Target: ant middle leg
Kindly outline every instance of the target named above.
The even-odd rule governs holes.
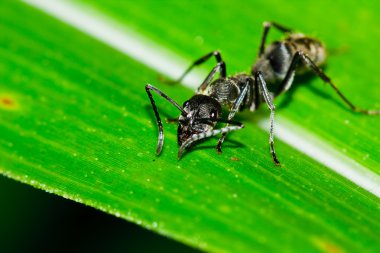
[[[224,62],[222,59],[220,52],[216,50],[205,55],[193,62],[184,72],[177,80],[170,82],[173,83],[180,83],[192,69],[196,66],[198,66],[210,59],[210,58],[214,56],[218,64],[224,65],[222,66],[224,67],[220,68],[220,76],[222,77],[226,77],[226,67]]]
[[[293,57],[291,64],[284,79],[281,84],[281,88],[280,93],[287,91],[291,87],[296,70],[298,64],[301,59],[307,68],[308,67],[320,78],[325,82],[329,84],[339,96],[349,107],[352,111],[361,113],[369,115],[376,115],[380,114],[380,110],[368,110],[360,108],[356,106],[349,100],[343,94],[338,88],[324,72],[305,54],[301,51],[297,51]]]
[[[274,125],[275,107],[272,101],[272,99],[267,88],[266,83],[260,71],[255,72],[255,80],[256,88],[260,89],[261,92],[264,99],[270,110],[270,138],[269,136],[270,151],[275,165],[280,166],[280,162],[277,158],[274,147]]]

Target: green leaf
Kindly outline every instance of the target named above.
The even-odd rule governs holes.
[[[380,241],[379,202],[377,198],[278,140],[276,148],[282,159],[282,168],[274,167],[267,149],[268,134],[255,126],[255,115],[244,113],[239,117],[246,122],[246,129],[231,134],[225,146],[223,155],[216,155],[213,147],[217,139],[211,139],[187,152],[181,161],[177,161],[176,125],[165,124],[166,135],[164,152],[159,158],[154,155],[157,133],[154,116],[144,89],[145,82],[154,83],[179,102],[184,101],[194,93],[184,87],[160,85],[155,72],[71,27],[24,4],[12,2],[0,8],[0,122],[0,173],[42,189],[99,209],[201,249],[214,252],[341,252],[376,252]],[[104,2],[100,8],[123,22],[122,12],[130,16],[126,24],[144,28],[143,32],[157,41],[190,58],[214,48],[223,48],[232,71],[242,70],[248,66],[258,44],[264,13],[257,11],[257,17],[244,6],[234,5],[190,6],[172,3],[171,11],[153,1],[137,6],[126,3],[109,6]],[[346,148],[348,155],[378,173],[379,158],[376,149],[379,143],[376,133],[380,119],[355,115],[349,112],[334,99],[322,99],[306,85],[292,95],[292,102],[279,111],[337,146]],[[352,50],[361,44],[344,29],[338,37],[336,27],[325,26],[332,38],[327,33],[322,37],[338,47],[338,38],[346,35],[352,47],[347,55],[333,58],[338,62],[343,58],[341,66],[328,65],[329,74],[347,84],[346,94],[363,106],[374,106],[380,90],[374,86],[355,86],[356,75],[364,83],[379,83],[376,75],[365,75],[357,67],[357,59],[364,58],[359,65],[374,74],[375,64],[370,61],[372,43],[366,46],[367,52]],[[274,9],[270,17],[278,13],[280,22],[291,16],[286,25],[308,30],[305,22],[297,25],[295,12],[268,4],[259,5],[263,12]],[[161,115],[178,116],[178,112],[158,97]],[[309,80],[310,88],[320,90],[320,80]],[[194,46],[197,36],[203,37],[205,45]],[[168,19],[156,19],[161,15],[177,20],[178,26]],[[213,22],[213,13],[219,13],[220,22]],[[232,19],[235,12],[242,20]],[[313,9],[313,15],[318,15],[318,10]],[[224,28],[214,33],[215,27]],[[376,15],[367,14],[376,21]],[[182,42],[174,47],[176,40]]]

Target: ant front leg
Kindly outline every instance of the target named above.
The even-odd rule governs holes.
[[[263,23],[264,28],[263,32],[258,56],[261,57],[264,52],[265,48],[265,44],[269,31],[272,26],[281,32],[286,33],[292,33],[292,30],[274,22],[267,22],[267,21]]]
[[[225,77],[226,75],[226,67],[224,62],[219,51],[213,51],[203,56],[197,60],[192,63],[178,79],[170,83],[180,83],[191,70],[196,66],[200,65],[208,60],[213,56],[214,56],[218,64],[224,65],[223,66],[223,68],[220,68],[220,73],[221,77]]]
[[[215,75],[218,71],[221,73],[221,77],[224,78],[226,78],[226,66],[224,62],[220,62],[214,67],[202,83],[198,88],[197,90],[197,94],[202,94],[206,89],[213,79]]]
[[[164,98],[178,109],[180,110],[183,115],[186,115],[186,113],[181,107],[181,106],[163,92],[153,86],[149,84],[148,83],[145,87],[147,93],[154,111],[156,118],[159,131],[158,142],[156,152],[157,156],[161,153],[164,141],[164,132],[162,122],[160,117],[154,100],[152,96],[151,91],[155,92],[159,95]]]
[[[228,120],[232,120],[238,110],[248,91],[249,86],[253,81],[251,78],[247,79],[246,83],[238,97],[235,102],[234,105],[231,110],[228,117]],[[216,149],[219,154],[222,153],[221,147],[227,134],[228,133],[223,133],[219,140],[218,141],[218,145],[217,143]],[[229,126],[228,122],[226,126]]]
[[[184,150],[194,142],[202,139],[214,136],[220,134],[226,134],[229,132],[238,130],[244,128],[244,125],[238,122],[226,121],[222,121],[225,122],[237,124],[232,126],[228,125],[227,126],[220,129],[215,129],[205,132],[197,134],[194,134],[183,143],[182,144],[178,152],[178,159],[181,159]]]
[[[272,101],[272,99],[267,88],[266,83],[260,71],[256,71],[255,78],[256,88],[260,89],[261,92],[263,97],[269,108],[271,113],[270,116],[270,136],[269,141],[270,145],[270,149],[272,156],[275,165],[280,166],[280,163],[276,156],[275,150],[274,147],[274,123],[275,107]]]
[[[297,66],[300,60],[302,60],[306,66],[310,68],[315,74],[325,82],[329,84],[344,102],[349,106],[352,111],[361,113],[369,115],[380,115],[380,110],[370,110],[362,109],[356,106],[343,95],[343,94],[331,80],[328,76],[326,76],[322,70],[306,55],[301,51],[297,51],[294,56],[291,64],[285,77],[285,78],[281,84],[283,88],[281,89],[280,93],[287,90],[291,87]]]

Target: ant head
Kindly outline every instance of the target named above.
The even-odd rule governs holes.
[[[184,113],[181,114],[179,118],[179,124],[177,134],[178,140],[178,144],[180,145],[194,134],[204,133],[212,130],[215,126],[221,114],[221,105],[214,99],[208,96],[202,95],[195,95],[184,103],[183,107]]]

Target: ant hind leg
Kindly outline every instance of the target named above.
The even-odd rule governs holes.
[[[323,70],[322,70],[306,55],[301,51],[298,51],[295,57],[298,55],[298,57],[302,59],[306,66],[307,66],[320,78],[325,82],[329,84],[344,102],[349,106],[352,111],[361,113],[369,115],[380,115],[380,110],[369,110],[360,108],[356,106],[349,100],[343,94],[331,80],[329,77],[324,74]]]

